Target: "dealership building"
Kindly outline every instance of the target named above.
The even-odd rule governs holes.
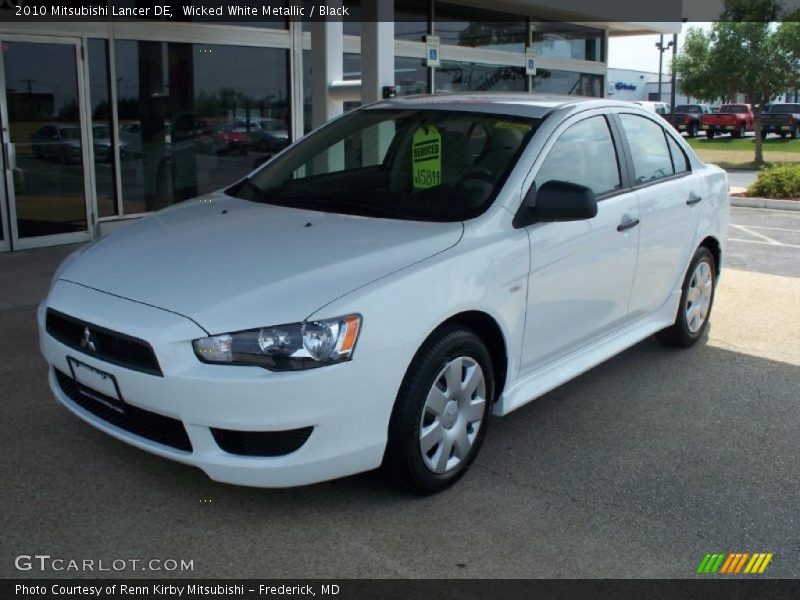
[[[590,14],[564,13],[555,0],[497,0],[488,12],[486,2],[450,0],[344,0],[350,16],[340,20],[291,19],[219,21],[183,16],[118,20],[109,18],[55,23],[42,20],[15,21],[7,15],[0,19],[0,116],[2,120],[3,180],[0,189],[0,252],[91,240],[128,220],[230,184],[296,138],[349,109],[391,95],[480,90],[538,92],[592,96],[620,96],[616,88],[610,93],[607,59],[608,36],[679,32],[680,22],[605,22]],[[309,12],[313,1],[284,0],[284,5]],[[0,14],[9,12],[23,2],[3,2]],[[117,1],[115,7],[141,5],[137,0]],[[341,0],[326,2],[327,6],[342,6]]]

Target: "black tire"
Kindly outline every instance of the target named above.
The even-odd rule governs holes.
[[[787,132],[781,131],[779,134],[781,138],[782,139],[786,139],[787,135]]]
[[[716,262],[713,255],[708,248],[701,246],[695,253],[685,275],[680,302],[675,321],[671,326],[657,333],[657,338],[666,345],[677,347],[688,347],[693,345],[702,337],[706,330],[710,319],[716,288],[717,277]],[[686,319],[687,304],[692,278],[700,262],[706,262],[711,270],[711,293],[705,320],[697,331],[693,332],[690,329]]]
[[[428,339],[417,352],[406,373],[397,396],[389,424],[387,445],[382,466],[383,474],[391,483],[411,492],[422,495],[441,491],[453,484],[465,474],[478,452],[485,436],[494,393],[494,381],[491,357],[482,340],[470,330],[462,327],[449,325],[441,328]],[[443,474],[435,473],[424,464],[419,439],[425,401],[439,374],[448,362],[457,357],[469,357],[480,365],[484,375],[486,400],[481,422],[471,447],[459,464]]]
[[[709,129],[710,130],[706,130],[706,138],[709,139],[713,139],[715,135],[715,133],[713,130]]]
[[[762,130],[761,134],[762,140],[766,138],[769,133],[769,130],[763,129]]]
[[[690,138],[694,138],[697,136],[698,132],[698,127],[696,123],[690,123],[687,129],[688,137]]]

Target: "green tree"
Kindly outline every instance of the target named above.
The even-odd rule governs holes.
[[[732,99],[742,92],[754,106],[755,120],[755,163],[758,167],[764,163],[761,124],[761,112],[765,104],[782,92],[798,84],[798,61],[800,57],[800,33],[797,22],[791,20],[794,16],[784,12],[782,4],[777,0],[725,0],[723,12],[708,36],[702,30],[690,29],[687,33],[684,48],[673,64],[674,72],[680,80],[679,89],[683,93],[706,100],[718,98]]]

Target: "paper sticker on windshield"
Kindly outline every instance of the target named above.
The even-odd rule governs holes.
[[[441,184],[442,156],[441,135],[434,126],[423,126],[416,130],[413,137],[412,148],[412,163],[413,185],[414,189],[427,189]]]

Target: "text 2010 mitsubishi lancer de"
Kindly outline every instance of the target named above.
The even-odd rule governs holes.
[[[383,101],[342,116],[292,146],[231,188],[162,210],[125,227],[76,252],[62,264],[39,311],[42,350],[50,367],[50,385],[58,400],[86,422],[134,446],[202,469],[214,480],[243,485],[277,487],[307,484],[382,467],[393,480],[421,493],[441,490],[462,476],[480,449],[490,414],[504,415],[652,334],[672,345],[689,346],[701,337],[707,325],[724,250],[729,204],[725,172],[702,162],[664,120],[632,104],[599,100],[509,94],[412,97]]]

